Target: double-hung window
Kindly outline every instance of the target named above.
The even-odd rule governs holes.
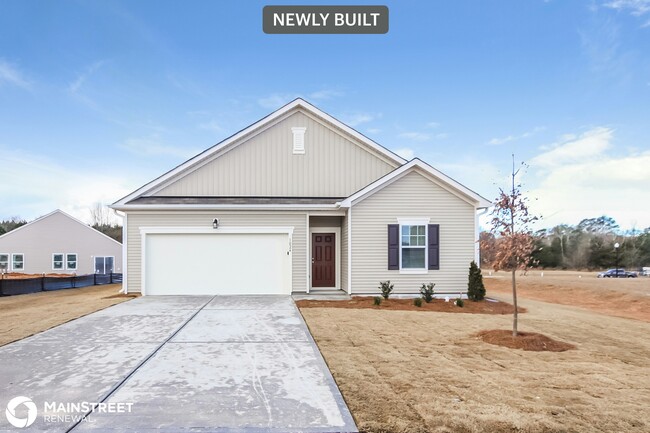
[[[401,264],[400,269],[407,270],[426,270],[427,256],[426,246],[427,232],[427,224],[400,224],[401,238],[400,250]]]
[[[24,270],[24,254],[20,253],[16,253],[12,254],[12,270],[16,271],[20,271]]]
[[[8,271],[9,267],[9,254],[4,253],[0,253],[0,271],[4,271],[4,272]]]
[[[77,254],[75,253],[69,253],[67,254],[66,255],[66,268],[69,270],[77,270]]]
[[[55,270],[63,270],[64,268],[64,254],[62,253],[54,253],[52,256],[52,269]]]

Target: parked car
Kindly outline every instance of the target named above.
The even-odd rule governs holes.
[[[598,274],[598,278],[636,278],[637,274],[633,272],[629,272],[622,269],[609,269],[608,271],[602,272]]]
[[[644,276],[650,276],[650,267],[643,267],[642,270],[641,275]]]

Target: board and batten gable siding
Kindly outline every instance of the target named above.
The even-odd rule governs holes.
[[[0,253],[5,254],[20,253],[24,254],[24,269],[16,272],[31,273],[74,273],[78,275],[94,273],[94,256],[114,256],[114,272],[118,273],[122,272],[122,245],[91,228],[59,212],[55,212],[43,218],[6,234],[0,238]],[[77,270],[71,270],[63,269],[53,270],[53,253],[72,254],[77,254]]]
[[[379,292],[378,286],[380,281],[390,280],[395,286],[394,293],[417,293],[422,283],[435,283],[438,290],[466,292],[468,270],[475,253],[475,207],[429,180],[416,171],[412,171],[370,196],[352,206],[352,294],[373,294]],[[388,240],[387,224],[398,224],[398,218],[429,218],[429,224],[440,224],[440,270],[430,270],[425,274],[403,274],[398,270],[388,270],[387,244]]]
[[[220,221],[219,227],[293,227],[292,246],[292,292],[305,292],[307,284],[306,277],[307,220],[305,212],[261,211],[251,211],[247,212],[237,211],[129,211],[128,216],[127,236],[128,234],[127,252],[128,256],[127,285],[128,292],[142,292],[141,271],[142,249],[140,227],[211,227],[213,218],[218,217]],[[170,263],[169,266],[177,268],[179,273],[184,271],[181,263]],[[251,264],[251,270],[254,271],[254,264]]]
[[[298,110],[277,123],[202,166],[191,170],[184,176],[150,195],[157,196],[239,196],[314,197],[346,197],[357,191],[396,168],[397,164],[389,161],[353,138],[346,135],[303,111]],[[292,127],[305,127],[305,154],[294,154]]]

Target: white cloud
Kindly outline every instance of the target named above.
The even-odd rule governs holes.
[[[382,130],[378,128],[368,128],[367,131],[370,134],[379,134]]]
[[[532,201],[530,209],[544,216],[541,226],[547,227],[562,223],[576,224],[582,219],[605,214],[614,217],[623,228],[629,228],[635,224],[639,227],[650,227],[650,221],[647,202],[647,187],[650,183],[650,151],[639,153],[622,152],[618,149],[613,153],[614,132],[611,128],[597,127],[583,133],[572,139],[556,144],[530,160],[530,173],[537,183],[530,192],[529,197],[537,199]]]
[[[410,132],[404,132],[399,134],[398,137],[414,141],[427,141],[431,139],[431,135],[426,133],[412,131]]]
[[[427,128],[434,129],[438,128],[442,125],[438,122],[428,122],[426,125]]]
[[[604,4],[605,7],[617,10],[624,11],[629,11],[632,15],[639,16],[643,15],[650,12],[650,0],[614,0]]]
[[[199,128],[215,132],[220,132],[224,130],[216,120],[209,120],[209,121],[199,124]]]
[[[352,127],[355,127],[361,124],[370,122],[376,119],[381,117],[381,113],[377,114],[367,113],[354,113],[343,116],[344,120],[342,122]]]
[[[162,144],[157,136],[153,136],[148,138],[129,138],[119,145],[122,148],[136,155],[145,156],[169,156],[183,159],[187,159],[199,153],[199,149],[173,146]]]
[[[393,151],[395,152],[395,153],[403,158],[407,160],[410,160],[414,158],[414,150],[409,148],[400,148]]]
[[[31,89],[32,85],[16,67],[0,57],[0,86],[4,83],[15,86],[23,88],[27,90]]]
[[[75,80],[68,85],[68,90],[73,94],[77,94],[87,79],[103,66],[107,62],[104,60],[100,60],[89,65],[83,72],[79,74]]]
[[[610,142],[614,132],[611,128],[598,127],[585,132],[578,136],[572,135],[565,135],[559,143],[544,148],[546,151],[538,155],[531,160],[529,164],[545,168],[554,168],[561,165],[580,163],[595,158],[601,157],[604,152],[611,146]]]
[[[486,143],[492,145],[501,145],[509,142],[516,141],[530,137],[539,132],[545,129],[544,127],[536,127],[531,130],[518,135],[509,135],[505,137],[497,138],[493,138]]]
[[[55,160],[27,153],[23,150],[13,150],[1,149],[3,157],[3,168],[0,172],[0,196],[4,199],[0,217],[17,216],[30,220],[48,213],[58,208],[86,222],[90,222],[89,209],[96,203],[111,203],[135,189],[146,179],[134,178],[130,175],[119,175],[113,167],[107,167],[105,175],[94,168],[87,168],[83,166],[64,166]]]

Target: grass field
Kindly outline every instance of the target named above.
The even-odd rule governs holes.
[[[361,430],[367,432],[650,432],[650,378],[648,374],[648,361],[650,357],[650,323],[604,314],[609,308],[606,301],[596,302],[600,297],[619,296],[628,311],[614,311],[617,316],[636,314],[633,300],[644,300],[650,280],[601,280],[584,273],[582,279],[572,273],[541,276],[530,274],[520,279],[521,305],[529,310],[520,316],[520,330],[541,333],[558,340],[574,344],[577,349],[559,353],[514,350],[484,343],[474,336],[479,330],[511,327],[511,316],[452,313],[311,308],[301,310]],[[508,291],[502,281],[509,281],[506,274],[485,279],[489,293],[509,302]],[[568,305],[537,301],[534,297],[561,300]]]

